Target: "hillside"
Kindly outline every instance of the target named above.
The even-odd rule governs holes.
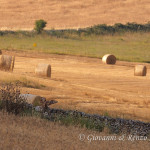
[[[148,140],[144,141],[137,141],[139,140],[134,141],[134,142],[125,138],[125,141],[121,141],[117,140],[113,141],[106,140],[106,141],[91,140],[91,142],[87,141],[93,136],[94,137],[99,136],[103,137],[108,136],[114,136],[104,132],[100,133],[70,126],[68,127],[62,126],[57,123],[41,120],[39,118],[27,117],[16,117],[12,115],[5,115],[4,116],[2,112],[0,112],[0,122],[1,120],[0,126],[1,130],[0,131],[0,149],[10,150],[11,149],[22,150],[26,149],[31,150],[35,149],[42,150],[40,149],[47,150],[54,150],[52,149],[59,150],[63,150],[61,149],[70,150],[75,150],[79,149],[86,150],[96,150],[100,148],[105,150],[110,148],[111,146],[111,150],[121,150],[119,149],[125,150],[129,149],[136,150],[136,149],[143,150],[141,149],[148,150],[150,145],[150,144]],[[84,141],[79,141],[79,135],[84,133],[86,137]]]
[[[48,29],[55,28],[76,28],[90,26],[96,24],[112,24],[120,22],[122,23],[131,22],[144,23],[150,21],[150,4],[149,0],[92,0],[54,0],[37,0],[39,1],[31,0],[25,0],[27,1],[21,0],[20,1],[14,0],[0,0],[0,30],[9,29],[33,29],[35,20],[39,19],[43,19],[48,22],[47,27]]]

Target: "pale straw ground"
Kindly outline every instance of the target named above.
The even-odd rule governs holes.
[[[35,20],[39,19],[43,19],[48,22],[47,27],[48,29],[55,28],[55,29],[62,28],[76,28],[85,27],[97,24],[109,24],[133,22],[141,23],[145,23],[150,21],[150,16],[149,18],[150,10],[150,4],[149,0],[35,0],[25,0],[27,1],[22,0],[16,1],[18,0],[0,0],[0,29],[6,30],[7,29],[16,30],[20,29],[31,30],[34,28],[34,24]]]
[[[150,65],[146,64],[148,72],[146,77],[140,77],[134,76],[134,65],[139,63],[134,63],[117,61],[116,65],[106,65],[102,64],[101,60],[96,58],[89,58],[83,57],[62,55],[42,54],[22,52],[13,52],[3,51],[4,54],[8,54],[16,56],[14,71],[15,72],[11,73],[0,71],[1,74],[0,79],[2,81],[7,81],[19,80],[23,78],[28,81],[28,80],[38,84],[39,85],[44,85],[43,88],[34,88],[26,87],[22,88],[22,92],[25,93],[35,94],[46,97],[48,99],[54,99],[58,101],[58,104],[55,104],[54,107],[59,108],[71,109],[75,109],[89,113],[106,114],[114,117],[118,117],[130,119],[135,119],[142,120],[148,122],[150,121],[150,83],[150,75],[149,73]],[[35,68],[38,63],[46,63],[51,64],[52,70],[52,78],[47,78],[37,77],[34,72]]]

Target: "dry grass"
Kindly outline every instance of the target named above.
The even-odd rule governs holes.
[[[41,53],[58,54],[73,55],[84,56],[101,58],[106,54],[111,54],[116,55],[117,59],[122,60],[134,62],[149,62],[150,53],[149,48],[150,50],[150,34],[148,33],[141,33],[137,32],[139,33],[127,33],[123,35],[107,36],[98,36],[87,37],[83,36],[82,38],[68,39],[51,37],[47,35],[41,35],[33,37],[28,37],[24,35],[18,36],[20,35],[9,35],[11,34],[0,36],[0,49],[5,50],[15,50],[19,52],[19,51],[26,55],[28,55],[24,53],[31,52],[38,53],[43,52]],[[35,48],[33,45],[35,42],[37,45]],[[30,57],[34,57],[34,53],[33,55]]]
[[[27,87],[22,88],[23,92],[27,91],[29,93],[36,94],[51,99],[55,99],[59,101],[54,107],[58,107],[68,109],[76,109],[90,113],[96,113],[108,115],[117,115],[123,118],[125,117],[148,121],[150,120],[149,115],[150,109],[149,89],[150,79],[149,75],[143,78],[135,77],[133,73],[134,68],[132,63],[123,62],[119,62],[114,66],[108,66],[101,64],[100,59],[90,58],[84,58],[69,56],[63,56],[39,54],[33,56],[37,58],[31,58],[32,54],[25,53],[27,57],[22,57],[16,56],[16,64],[13,73],[5,72],[1,71],[0,81],[16,80],[17,79],[22,81],[22,77],[24,77],[28,80],[44,84],[48,89],[39,89]],[[146,141],[133,141],[135,142],[127,141],[94,141],[90,143],[86,140],[82,142],[77,138],[81,132],[87,136],[91,134],[100,136],[104,136],[108,135],[107,128],[104,132],[100,133],[71,126],[66,127],[59,124],[50,122],[33,117],[16,117],[12,115],[9,116],[0,112],[0,149],[8,150],[13,149],[17,150],[22,149],[37,149],[41,150],[54,149],[58,150],[63,149],[67,150],[74,149],[74,150],[78,149],[95,150],[99,149],[124,150],[131,149],[148,150],[150,146],[150,142]],[[34,68],[38,62],[48,63],[52,64],[52,79],[35,77]],[[146,66],[150,69],[150,64]],[[15,55],[23,55],[19,53]],[[48,88],[53,87],[52,90]]]
[[[1,74],[0,79],[0,84],[5,84],[14,83],[14,84],[16,83],[23,87],[38,89],[43,89],[47,87],[41,83],[39,83],[39,81],[34,79],[30,77],[28,77],[21,75],[16,75],[12,73],[8,72],[0,71]]]
[[[27,150],[25,149],[32,150],[36,149],[41,150],[47,150],[51,149],[52,150],[54,149],[59,150],[63,149],[68,150],[75,150],[79,149],[86,150],[96,150],[100,149],[109,150],[109,149],[114,150],[120,150],[118,149],[125,150],[129,149],[136,150],[136,149],[143,150],[148,150],[150,145],[150,142],[146,141],[136,141],[132,142],[127,140],[123,141],[93,141],[90,143],[87,139],[84,141],[80,141],[79,138],[79,134],[84,134],[87,136],[86,137],[91,134],[93,135],[100,136],[105,136],[109,135],[106,131],[102,133],[100,133],[71,126],[67,127],[66,126],[62,126],[57,123],[50,122],[48,121],[33,117],[18,117],[11,115],[3,114],[0,112],[0,145],[0,149],[11,150],[9,149],[22,150]]]
[[[94,58],[90,58],[70,56],[66,56],[43,54],[39,54],[35,53],[34,56],[36,58],[30,58],[34,55],[26,52],[25,57],[19,57],[25,55],[21,53],[15,53],[16,57],[16,61],[14,71],[13,73],[1,72],[0,81],[5,80],[14,79],[23,80],[19,77],[23,77],[32,82],[45,86],[45,88],[31,88],[28,86],[22,88],[22,93],[28,93],[45,97],[50,100],[54,99],[58,101],[58,103],[51,107],[70,109],[75,109],[89,113],[103,114],[107,111],[109,115],[116,117],[116,116],[120,117],[140,120],[148,122],[150,121],[150,104],[149,85],[150,83],[149,70],[146,77],[138,77],[134,76],[134,65],[137,65],[139,63],[117,62],[115,66],[109,65],[103,65],[99,59]],[[35,76],[34,70],[36,65],[40,62],[43,63],[51,64],[52,68],[52,75],[51,79]],[[149,68],[150,68],[150,64],[144,64]],[[9,54],[11,52],[6,52]]]
[[[68,0],[40,0],[36,1],[32,0],[25,0],[27,1],[20,0],[19,3],[15,0],[4,0],[0,2],[0,28],[5,29],[33,29],[34,24],[35,20],[39,19],[43,19],[48,21],[47,28],[77,28],[81,27],[90,26],[94,24],[113,24],[119,22],[124,23],[129,22],[133,22],[144,23],[150,21],[149,19],[150,9],[150,5],[149,0],[92,0]]]
[[[148,122],[150,121],[150,102],[149,87],[150,81],[149,70],[146,77],[138,77],[134,76],[134,66],[140,63],[117,62],[116,65],[106,65],[102,64],[100,59],[92,58],[69,56],[54,55],[44,54],[39,54],[35,53],[34,56],[36,58],[32,58],[33,54],[25,53],[26,57],[19,57],[25,54],[19,53],[15,53],[16,57],[16,64],[13,73],[1,72],[0,80],[7,80],[10,78],[18,78],[20,81],[20,76],[39,84],[46,86],[45,88],[39,88],[22,87],[22,93],[28,93],[45,97],[49,100],[54,99],[58,101],[58,103],[51,107],[70,109],[75,109],[89,113],[103,114],[107,111],[110,116],[134,119],[140,120]],[[51,79],[35,76],[34,71],[35,67],[39,62],[44,63],[51,64],[52,68],[52,75]],[[144,64],[149,68],[150,68],[150,64]],[[9,54],[11,53],[7,52]]]

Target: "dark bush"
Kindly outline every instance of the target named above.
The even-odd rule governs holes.
[[[41,19],[40,20],[36,20],[35,24],[35,28],[34,28],[36,32],[37,30],[37,33],[41,33],[43,31],[44,27],[46,27],[47,22]]]
[[[1,100],[0,105],[1,109],[6,112],[8,113],[12,113],[16,115],[23,113],[24,113],[24,112],[26,108],[26,102],[25,98],[20,97],[20,90],[19,86],[11,84],[7,84],[9,85],[2,85],[1,89],[0,90],[1,97],[0,102]]]
[[[35,23],[35,31],[0,31],[0,36],[11,35],[15,35],[18,37],[19,35],[19,38],[24,36],[28,37],[37,36],[36,32],[39,33],[43,32],[42,33],[43,35],[47,35],[53,37],[60,38],[64,38],[77,39],[85,36],[98,35],[109,35],[120,34],[128,32],[150,32],[150,22],[149,22],[145,24],[139,24],[134,22],[125,24],[117,23],[113,25],[100,24],[85,28],[73,29],[65,29],[57,30],[53,29],[49,30],[43,30],[47,23],[43,20],[37,20]]]
[[[86,118],[79,116],[69,115],[69,114],[67,115],[62,116],[64,115],[58,115],[58,114],[55,116],[53,116],[53,121],[60,122],[62,124],[67,126],[72,125],[84,128],[95,130],[101,132],[103,131],[105,126],[103,122],[99,122],[99,124],[96,120],[92,119]]]

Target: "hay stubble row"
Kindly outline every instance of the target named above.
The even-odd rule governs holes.
[[[93,58],[82,58],[74,56],[67,56],[49,55],[49,58],[46,54],[42,57],[37,54],[36,58],[31,58],[30,56],[24,57],[20,57],[21,53],[20,56],[16,57],[15,66],[13,74],[14,76],[20,74],[24,76],[32,78],[41,84],[52,89],[51,91],[44,89],[23,88],[23,93],[30,93],[35,95],[39,95],[48,99],[50,98],[54,98],[60,102],[54,107],[69,109],[76,109],[84,111],[90,113],[97,113],[101,114],[102,112],[107,111],[113,114],[125,114],[129,117],[136,117],[139,119],[148,120],[149,118],[150,97],[148,88],[150,83],[150,79],[149,75],[143,78],[133,77],[133,67],[130,66],[131,63],[117,61],[117,65],[105,65],[100,63],[99,59]],[[53,74],[52,78],[40,78],[37,76],[35,76],[35,69],[38,63],[51,64],[52,68]]]
[[[55,28],[64,28],[78,28],[90,26],[96,24],[109,24],[122,23],[131,22],[144,23],[149,21],[149,16],[150,12],[149,5],[149,0],[92,0],[74,0],[76,1],[70,0],[37,0],[39,1],[31,0],[22,1],[12,0],[4,0],[0,2],[1,9],[0,18],[0,28],[7,30],[12,29],[16,30],[21,29],[28,29],[32,31],[35,20],[42,19],[48,21],[47,27],[48,29]],[[12,18],[13,15],[13,20]]]

